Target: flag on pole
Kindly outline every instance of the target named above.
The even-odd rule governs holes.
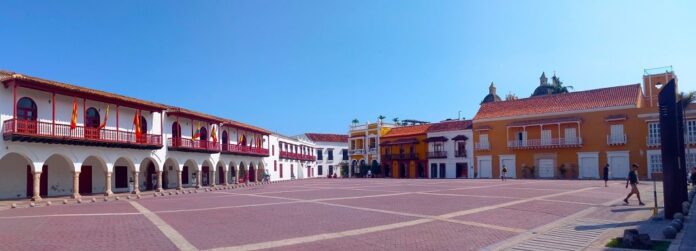
[[[194,135],[192,137],[193,140],[197,140],[200,136],[200,127],[199,122],[196,122],[196,129]]]
[[[141,137],[142,133],[141,129],[140,112],[138,109],[135,114],[133,123],[135,127],[135,134],[137,139],[139,139]]]
[[[99,130],[100,129],[106,128],[104,127],[106,126],[109,114],[109,105],[107,105],[106,111],[103,123],[99,126]]]
[[[212,125],[211,134],[211,138],[212,136],[213,143],[217,143],[217,131],[215,125]]]
[[[70,128],[71,130],[76,128],[77,124],[77,112],[78,114],[77,107],[77,101],[75,96],[74,98],[73,105],[73,109],[72,114]]]

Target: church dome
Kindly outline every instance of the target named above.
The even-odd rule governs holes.
[[[482,102],[480,103],[482,104],[490,102],[495,102],[503,100],[496,94],[496,88],[493,82],[491,82],[491,84],[489,87],[489,94],[485,96]]]

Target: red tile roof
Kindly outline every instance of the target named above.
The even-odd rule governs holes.
[[[432,124],[421,124],[423,125],[408,126],[404,126],[392,128],[388,133],[383,136],[383,138],[389,138],[406,136],[410,136],[422,134],[425,135]]]
[[[311,140],[317,142],[338,142],[347,143],[348,141],[348,135],[336,134],[332,134],[312,133],[305,133],[306,136]]]
[[[0,82],[5,83],[13,80],[20,81],[23,86],[34,89],[55,91],[60,94],[67,95],[82,95],[91,97],[91,99],[104,102],[122,102],[126,104],[141,106],[144,108],[156,111],[161,111],[167,108],[165,105],[153,102],[146,101],[125,96],[97,90],[60,82],[45,79],[9,71],[0,70]]]
[[[538,115],[550,113],[577,111],[620,106],[637,105],[638,99],[641,94],[640,84],[627,85],[561,94],[539,96],[515,100],[484,103],[480,108],[474,120],[501,118],[528,115]]]
[[[471,129],[472,125],[472,120],[453,120],[451,121],[447,121],[431,124],[431,126],[428,130],[428,132],[436,132],[453,131]]]

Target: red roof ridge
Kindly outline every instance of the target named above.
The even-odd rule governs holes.
[[[632,87],[636,86],[640,88],[640,83],[635,83],[631,84],[625,84],[616,86],[604,87],[586,90],[563,93],[544,95],[525,97],[527,98],[521,98],[513,100],[507,100],[485,103],[487,104],[507,102],[511,102],[528,100],[533,99],[539,99],[569,95],[577,95],[584,94],[590,92],[596,92],[603,91],[609,89],[615,89],[628,87]]]
[[[305,133],[306,136],[311,140],[317,142],[348,142],[348,138],[349,138],[347,134],[322,133]]]
[[[399,137],[406,136],[411,136],[421,134],[427,134],[428,129],[434,124],[420,124],[422,125],[401,126],[392,128],[388,133],[383,136],[383,138]]]

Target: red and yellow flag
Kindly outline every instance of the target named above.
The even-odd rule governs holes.
[[[106,126],[109,114],[109,105],[107,105],[106,111],[105,115],[104,120],[100,126],[99,125],[99,129],[102,129],[106,127],[104,126]]]
[[[138,109],[135,114],[133,123],[135,127],[135,132],[136,138],[140,138],[142,135],[141,125],[140,116],[140,112]]]
[[[71,130],[76,128],[77,124],[77,112],[77,101],[75,96],[74,98],[73,105],[73,109],[72,114],[70,128]]]
[[[217,131],[215,125],[212,125],[211,134],[212,139],[214,143],[217,143]]]

